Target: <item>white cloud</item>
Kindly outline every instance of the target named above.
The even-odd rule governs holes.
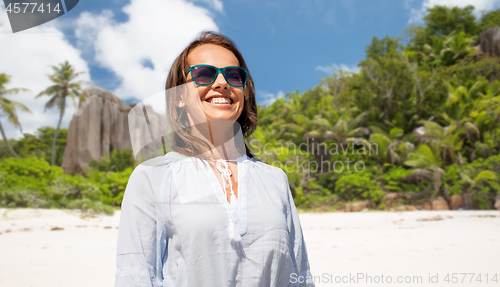
[[[410,18],[409,23],[416,23],[421,22],[423,17],[427,14],[427,9],[438,5],[443,6],[452,7],[457,6],[462,8],[472,4],[475,8],[474,14],[475,12],[476,18],[480,16],[481,11],[493,10],[494,9],[500,7],[500,0],[424,0],[421,7],[418,9],[411,8],[410,13]]]
[[[94,49],[94,45],[95,37],[101,28],[104,27],[110,26],[113,17],[113,13],[109,10],[105,10],[99,15],[94,15],[88,12],[82,12],[79,17],[75,22],[70,24],[70,25],[74,26],[75,35],[77,39],[77,46],[82,52],[86,57],[86,59],[93,60],[95,54]]]
[[[256,91],[257,96],[260,100],[259,99],[259,104],[267,106],[270,105],[276,100],[285,96],[285,93],[282,91],[280,91],[275,94],[264,91],[258,90],[260,91]]]
[[[193,2],[205,2],[209,4],[213,9],[219,12],[223,12],[223,5],[222,1],[218,0],[193,0]]]
[[[122,99],[132,98],[144,99],[163,89],[166,77],[171,65],[180,52],[203,30],[219,31],[209,11],[184,0],[133,0],[121,10],[128,15],[128,21],[123,23],[114,23],[112,12],[106,11],[99,15],[94,15],[86,12],[81,14],[77,22],[76,35],[83,50],[89,47],[90,42],[95,54],[95,60],[102,66],[114,72],[121,81],[120,86],[112,92]],[[214,4],[217,9],[223,9],[219,0],[208,1]],[[144,62],[152,62],[153,68],[144,66]]]
[[[340,70],[342,70],[350,72],[355,73],[359,72],[360,68],[354,65],[350,66],[344,64],[338,65],[334,63],[330,64],[332,65],[326,66],[319,66],[314,69],[324,72],[330,76],[334,72]]]
[[[12,76],[11,81],[6,88],[23,87],[31,91],[8,96],[7,98],[23,103],[31,110],[33,114],[17,111],[24,132],[33,133],[40,126],[57,126],[59,115],[57,109],[44,111],[44,106],[49,97],[43,97],[35,99],[36,94],[52,84],[47,75],[54,72],[48,65],[58,65],[66,60],[75,67],[75,71],[88,71],[87,63],[82,58],[79,51],[66,41],[63,33],[56,29],[56,25],[52,22],[20,32],[13,34],[3,5],[0,5],[0,46],[1,64],[0,73],[5,73]],[[7,121],[6,117],[0,117],[8,138],[18,138],[22,136],[20,131]],[[75,110],[73,106],[68,104],[62,126],[67,127]],[[83,80],[89,81],[91,76],[87,73],[79,77]]]

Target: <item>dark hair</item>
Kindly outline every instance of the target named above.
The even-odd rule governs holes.
[[[190,43],[175,60],[169,72],[166,83],[165,90],[187,83],[187,78],[185,74],[189,69],[187,58],[190,52],[197,47],[206,44],[214,44],[225,48],[232,52],[238,60],[241,67],[248,69],[242,56],[232,41],[226,37],[211,31],[201,32],[198,38]],[[173,143],[172,147],[175,151],[188,156],[198,156],[205,151],[200,145],[205,145],[208,151],[212,149],[207,143],[196,137],[191,135],[191,130],[190,123],[184,108],[179,108],[175,103],[181,98],[166,97],[167,106],[169,118],[174,130]],[[257,125],[257,107],[255,97],[255,90],[253,81],[249,71],[247,82],[244,88],[244,107],[240,116],[237,120],[241,129],[244,139],[248,138],[255,130]],[[250,157],[254,157],[245,143],[245,151],[240,151]],[[239,131],[235,129],[235,134]]]

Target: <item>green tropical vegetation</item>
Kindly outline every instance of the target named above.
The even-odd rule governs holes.
[[[8,142],[14,152],[22,158],[31,157],[43,158],[46,161],[50,163],[52,154],[52,144],[55,133],[55,129],[51,127],[40,127],[34,134],[24,133],[22,138],[18,139],[9,139]],[[64,128],[59,130],[56,142],[56,146],[55,165],[61,166],[63,158],[64,150],[66,146],[67,134],[67,129]],[[10,153],[4,140],[0,144],[0,160],[10,157]]]
[[[259,106],[259,126],[251,141],[251,148],[258,158],[283,169],[287,173],[297,206],[305,208],[316,208],[328,204],[336,209],[351,201],[366,199],[375,207],[384,206],[382,199],[386,193],[399,193],[400,204],[420,204],[435,196],[441,196],[448,200],[452,195],[463,194],[468,208],[492,209],[499,190],[500,172],[500,81],[500,59],[481,53],[475,45],[480,34],[489,28],[500,25],[500,11],[491,11],[476,20],[472,5],[464,8],[436,6],[429,9],[423,25],[406,27],[406,39],[398,37],[373,38],[366,50],[366,58],[359,63],[360,72],[337,71],[330,77],[323,79],[319,85],[302,93],[291,93],[267,106]],[[272,149],[263,146],[272,142]]]
[[[22,91],[27,91],[27,89],[21,88],[13,88],[7,89],[6,86],[10,81],[10,76],[4,73],[0,73],[0,109],[1,115],[6,116],[8,121],[9,122],[20,128],[21,132],[22,129],[16,110],[18,108],[26,112],[31,112],[24,104],[8,99],[6,96],[10,94],[14,94],[18,93]],[[6,136],[2,125],[0,120],[0,130],[7,149],[13,156],[17,158],[18,156],[12,148]]]
[[[66,61],[58,66],[51,66],[54,71],[54,74],[49,75],[49,79],[55,84],[50,86],[36,96],[37,98],[45,95],[51,97],[45,106],[45,110],[56,107],[59,111],[60,114],[53,139],[51,159],[51,166],[54,166],[56,153],[56,142],[61,123],[65,113],[67,98],[70,98],[76,108],[76,100],[83,101],[85,100],[81,86],[84,81],[75,81],[76,78],[84,72],[75,72],[73,67]]]
[[[111,151],[111,155],[100,162],[93,162],[90,167],[84,174],[74,175],[65,174],[60,166],[51,166],[44,157],[34,157],[30,156],[18,158],[10,157],[3,158],[0,162],[0,206],[5,207],[57,208],[76,208],[96,212],[104,212],[108,214],[113,214],[115,208],[120,207],[127,182],[136,164],[133,159],[131,150],[125,150]],[[51,142],[46,140],[44,149],[50,152]]]
[[[283,169],[287,175],[296,206],[300,208],[330,210],[341,209],[348,203],[365,199],[371,208],[386,209],[386,194],[396,194],[398,205],[420,205],[439,195],[449,202],[451,196],[463,195],[466,209],[493,209],[500,190],[500,59],[480,52],[476,46],[479,35],[487,29],[500,25],[500,10],[485,12],[479,20],[474,16],[472,5],[464,8],[436,6],[429,9],[423,26],[415,25],[405,28],[405,37],[374,37],[366,49],[366,58],[359,62],[359,72],[338,71],[320,81],[318,85],[302,93],[292,92],[266,106],[258,105],[259,126],[247,143],[251,151],[259,160]],[[78,208],[111,213],[114,207],[120,206],[126,184],[136,163],[129,150],[116,150],[99,161],[91,162],[84,173],[72,176],[64,174],[60,167],[66,140],[67,129],[59,129],[60,119],[56,128],[42,127],[34,134],[25,134],[21,139],[0,141],[0,206],[16,207]],[[50,77],[56,83],[41,93],[51,95],[47,108],[57,106],[63,116],[66,96],[74,100],[81,97],[81,89],[74,79],[79,75],[66,63],[54,68],[55,74]],[[17,90],[4,88],[9,78],[0,79],[0,100]],[[19,105],[6,101],[8,108],[2,110],[2,115],[12,113]]]

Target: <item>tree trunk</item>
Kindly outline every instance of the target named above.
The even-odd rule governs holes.
[[[7,148],[12,155],[16,158],[18,158],[18,156],[15,152],[10,145],[10,144],[6,136],[0,121],[0,131],[7,147]]]
[[[464,200],[464,204],[468,209],[472,209],[473,202],[472,199],[472,192],[468,190],[469,191],[464,192],[463,194]]]
[[[55,162],[56,147],[56,143],[58,134],[62,120],[64,115],[65,109],[65,98],[63,98],[63,103],[60,112],[60,116],[57,127],[56,128],[53,140],[52,149],[51,162],[51,166],[54,166]]]
[[[450,204],[450,197],[448,193],[448,189],[446,186],[443,190],[442,188],[442,191],[441,191],[444,198],[448,204],[449,206]]]

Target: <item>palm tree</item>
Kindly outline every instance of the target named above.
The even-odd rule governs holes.
[[[487,88],[488,82],[483,78],[480,77],[476,80],[471,80],[467,81],[464,85],[456,81],[452,81],[446,82],[448,89],[448,97],[444,107],[444,110],[447,116],[453,120],[458,121],[462,120],[468,116],[473,106],[472,104],[476,99],[481,98],[481,92]]]
[[[491,181],[497,180],[496,174],[492,171],[488,170],[484,170],[478,173],[476,170],[464,170],[460,173],[460,177],[468,183],[469,185],[468,189],[465,191],[464,196],[465,205],[470,208],[472,204],[472,194],[474,193],[474,189],[482,184],[487,180],[493,180]],[[476,193],[486,197],[481,192]]]
[[[429,146],[425,144],[420,144],[417,149],[417,150],[410,154],[408,158],[404,163],[405,165],[410,166],[415,168],[412,172],[413,177],[421,179],[426,179],[430,180],[434,183],[416,195],[411,197],[412,198],[422,197],[428,193],[433,186],[436,192],[440,192],[441,181],[445,174],[445,172],[441,167],[443,163],[442,163],[439,152],[439,147],[437,141],[432,141]]]
[[[16,113],[16,108],[19,108],[24,111],[31,113],[31,112],[26,106],[21,103],[5,98],[6,95],[10,94],[14,94],[18,93],[22,91],[28,91],[28,89],[22,88],[16,88],[6,89],[5,85],[9,83],[11,76],[4,73],[0,73],[0,110],[1,114],[6,115],[8,121],[12,123],[17,127],[19,127],[22,133],[22,128],[18,117]],[[0,131],[7,147],[7,148],[12,155],[17,158],[18,156],[11,147],[0,121]]]
[[[276,129],[269,126],[264,127],[259,125],[249,139],[249,145],[252,149],[252,153],[259,157],[259,160],[265,161],[269,160],[268,159],[267,155],[271,154],[271,158],[276,148],[281,142],[280,139],[283,132],[278,129]],[[271,151],[271,153],[268,152]]]
[[[58,66],[51,66],[55,73],[49,76],[49,78],[54,84],[38,94],[35,98],[46,95],[51,97],[45,106],[45,110],[52,108],[55,106],[60,110],[60,117],[55,132],[52,147],[51,165],[53,166],[55,161],[55,153],[56,141],[65,110],[67,97],[70,97],[76,108],[76,97],[81,101],[85,100],[82,89],[80,85],[84,81],[73,81],[79,76],[85,72],[75,72],[73,67],[66,61]]]
[[[281,119],[283,119],[288,122],[292,120],[293,115],[303,113],[305,109],[305,108],[302,102],[303,98],[297,93],[299,92],[293,92],[295,93],[287,94],[285,97],[287,100],[284,108],[279,115]]]
[[[376,133],[371,133],[369,142],[377,145],[377,152],[375,155],[381,163],[387,163],[400,165],[405,161],[410,152],[414,150],[414,146],[412,143],[404,141],[400,139],[403,136],[404,132],[401,128],[392,128],[388,135]]]
[[[477,37],[467,37],[463,30],[458,33],[452,33],[445,39],[445,43],[449,56],[448,61],[450,65],[454,64],[459,60],[464,58],[469,54],[479,49],[473,45],[476,41]]]
[[[476,41],[476,37],[467,37],[464,32],[452,32],[450,35],[443,37],[435,35],[431,37],[432,45],[426,44],[424,46],[424,58],[428,61],[430,65],[434,67],[443,65],[447,66],[455,64],[458,60],[462,59],[469,54],[477,50],[478,49],[472,45]]]
[[[486,88],[484,92],[479,92],[479,99],[476,103],[470,116],[475,118],[475,123],[481,134],[482,135],[489,131],[493,131],[497,127],[500,120],[500,83],[496,81],[489,84]]]
[[[443,38],[439,36],[435,35],[433,35],[432,37],[431,35],[431,40],[432,44],[425,44],[423,47],[423,53],[424,59],[426,59],[432,67],[441,66],[444,62],[445,55],[447,50],[446,49]]]
[[[460,156],[459,152],[462,148],[463,144],[462,135],[464,132],[459,129],[456,123],[453,123],[446,127],[442,127],[438,124],[434,122],[430,121],[423,121],[425,129],[424,133],[430,140],[423,140],[423,142],[432,142],[439,147],[440,155],[441,160],[445,163],[450,164],[455,162]],[[471,133],[473,131],[468,131]]]

